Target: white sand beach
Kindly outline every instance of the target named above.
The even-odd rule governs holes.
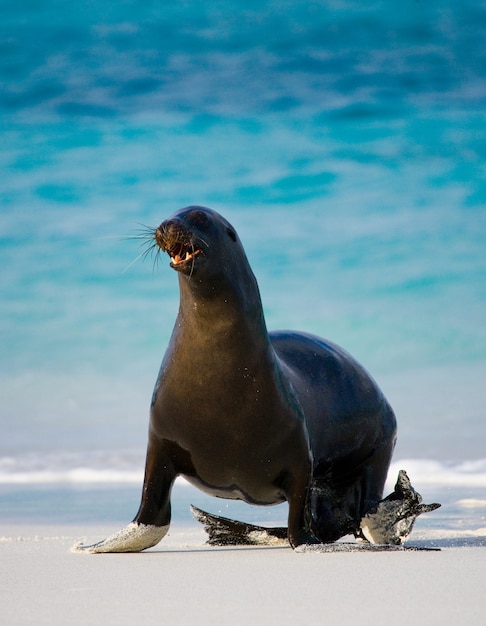
[[[288,548],[217,548],[204,546],[205,535],[199,528],[175,529],[156,547],[144,553],[91,555],[70,552],[71,546],[78,541],[95,541],[112,532],[114,527],[98,527],[10,525],[1,527],[0,551],[1,557],[0,583],[1,623],[11,626],[29,624],[43,625],[170,624],[340,624],[449,625],[482,624],[486,613],[484,585],[486,578],[486,529],[449,535],[430,530],[427,537],[416,532],[408,544],[423,547],[441,547],[440,551],[297,553]]]

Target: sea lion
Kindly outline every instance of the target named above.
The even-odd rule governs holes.
[[[92,546],[79,546],[75,549],[94,553],[139,551],[156,545],[168,531],[171,516],[170,495],[175,478],[181,476],[210,495],[261,505],[271,505],[287,501],[289,506],[287,537],[292,547],[332,542],[349,533],[361,535],[360,521],[378,509],[396,438],[396,421],[393,411],[374,380],[345,350],[330,342],[308,334],[291,331],[267,332],[258,286],[237,233],[227,220],[209,208],[191,206],[178,211],[154,231],[155,244],[171,258],[170,266],[179,273],[180,309],[153,393],[144,483],[140,507],[132,523],[111,537]]]

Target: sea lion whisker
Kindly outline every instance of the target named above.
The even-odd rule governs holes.
[[[137,232],[141,232],[144,233],[144,232],[153,234],[156,229],[153,227],[152,227],[140,222],[137,222],[137,225],[140,227]]]
[[[143,253],[143,261],[149,255],[153,255],[153,264],[152,271],[155,271],[156,267],[158,267],[159,259],[160,252],[161,250],[156,241],[152,239],[152,242]]]
[[[156,252],[154,253],[158,254],[158,250],[156,250],[157,247],[155,243],[153,243],[145,249],[142,254],[143,258],[145,259],[148,255],[153,253],[155,249]]]
[[[125,267],[121,273],[122,274],[126,273],[140,258],[145,256],[147,252],[148,251],[143,251],[133,260]]]
[[[146,241],[139,245],[142,246],[148,246],[138,254],[134,260],[132,260],[122,272],[122,274],[126,273],[139,259],[145,260],[148,255],[153,254],[154,250],[157,248],[157,244],[154,242],[150,243],[150,241]],[[154,269],[156,264],[158,261],[158,249],[157,251],[155,257]]]
[[[194,269],[196,252],[195,251],[195,246],[193,242],[191,242],[192,251],[191,260],[192,258],[191,270],[189,275],[189,279],[191,279],[193,274]]]
[[[153,239],[156,229],[152,227],[139,223],[140,228],[134,232],[134,234],[122,236],[121,238],[125,240],[138,239],[144,239],[148,240]]]
[[[153,239],[153,233],[146,233],[148,234],[130,235],[120,236],[119,239],[124,240],[138,240],[140,239],[145,240],[149,240]]]
[[[160,253],[160,248],[159,248],[154,244],[153,248],[157,247],[156,251],[155,252],[152,270],[154,272],[159,263]]]
[[[206,242],[202,237],[198,236],[196,238],[198,242],[200,242],[205,245],[208,250],[210,247],[209,243]]]

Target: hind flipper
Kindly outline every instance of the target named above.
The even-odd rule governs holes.
[[[382,500],[375,510],[365,515],[361,520],[360,529],[363,537],[372,544],[384,544],[401,545],[411,533],[415,520],[420,514],[432,511],[442,506],[438,503],[428,504],[421,504],[422,498],[420,494],[414,490],[405,471],[400,469],[394,492]]]
[[[204,525],[205,530],[208,535],[208,544],[215,546],[240,545],[288,545],[287,528],[281,527],[271,528],[267,528],[214,515],[206,512],[192,505],[191,510],[193,515],[197,521]]]

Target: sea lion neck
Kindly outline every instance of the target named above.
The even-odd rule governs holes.
[[[261,345],[269,346],[269,342],[258,285],[250,267],[246,266],[246,272],[238,271],[238,277],[232,276],[230,280],[202,281],[182,275],[179,276],[180,295],[180,305],[178,319],[188,333],[192,330],[199,333],[207,331],[215,338],[216,333],[220,336],[227,336],[230,341],[236,337],[243,341],[246,335],[254,345],[255,336],[261,337]]]

